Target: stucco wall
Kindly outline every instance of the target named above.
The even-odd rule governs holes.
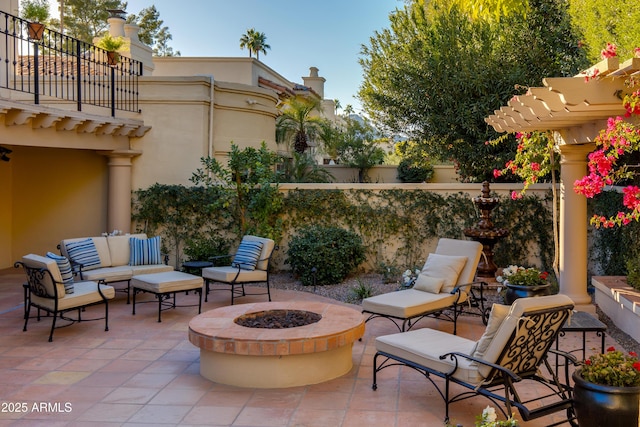
[[[2,267],[8,267],[26,253],[44,254],[48,251],[56,252],[56,245],[64,238],[97,235],[106,230],[107,214],[107,159],[93,151],[87,150],[74,150],[50,148],[15,147],[11,159],[13,175],[10,180],[11,218],[10,259],[4,259]]]

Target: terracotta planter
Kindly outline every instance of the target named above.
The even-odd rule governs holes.
[[[31,22],[27,23],[28,37],[32,40],[34,40],[38,41],[42,39],[44,30],[45,28],[44,24],[39,23],[35,22]]]
[[[543,285],[533,286],[515,285],[505,281],[506,292],[504,298],[505,304],[510,305],[518,298],[535,297],[549,295],[550,291],[551,284],[548,283]]]
[[[107,60],[109,65],[113,66],[117,65],[120,61],[120,55],[118,52],[112,51],[107,51]]]
[[[640,426],[640,387],[620,387],[599,385],[588,382],[582,378],[580,368],[573,373],[574,387],[574,392],[573,396],[575,413],[580,427],[598,427],[602,426],[613,427],[629,427]]]

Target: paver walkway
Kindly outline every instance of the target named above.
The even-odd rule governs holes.
[[[110,331],[104,332],[104,322],[87,322],[56,330],[53,343],[48,343],[49,318],[39,322],[31,319],[28,332],[22,332],[23,298],[23,271],[15,269],[0,269],[0,426],[195,426],[199,425],[242,426],[347,426],[443,426],[444,404],[427,381],[410,368],[388,368],[380,373],[378,391],[371,390],[374,337],[397,331],[389,321],[378,319],[367,323],[365,337],[353,347],[354,367],[348,375],[320,384],[284,389],[251,389],[231,387],[210,382],[199,375],[199,350],[188,341],[187,324],[198,311],[192,306],[162,312],[162,323],[157,323],[157,304],[145,304],[138,306],[134,317],[123,293],[118,293],[110,305]],[[481,397],[452,405],[452,424],[470,427],[489,402]],[[458,334],[474,339],[480,338],[484,328],[478,317],[468,316],[459,320]],[[273,300],[328,300],[311,293],[274,290]],[[212,292],[203,307],[203,311],[229,304],[229,292]],[[424,320],[422,326],[452,331],[452,323],[436,320]],[[563,417],[557,414],[533,422],[521,423],[524,427],[543,426]],[[578,347],[579,334],[567,334],[562,343],[563,348]],[[178,303],[194,303],[196,295],[178,295]],[[599,337],[589,337],[588,347],[599,349]],[[238,302],[264,301],[264,297],[248,297]],[[89,308],[87,315],[100,312],[98,308]],[[607,346],[617,344],[607,336]]]

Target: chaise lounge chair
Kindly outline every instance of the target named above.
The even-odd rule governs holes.
[[[373,390],[377,389],[377,373],[390,366],[405,365],[421,373],[433,384],[445,403],[445,424],[449,419],[449,404],[481,395],[486,397],[501,410],[505,417],[512,415],[512,407],[517,408],[523,420],[527,421],[557,412],[567,410],[568,420],[573,420],[572,395],[569,379],[569,363],[576,363],[572,355],[551,348],[558,336],[560,329],[570,315],[574,306],[572,300],[563,294],[549,296],[517,299],[512,306],[494,305],[484,334],[478,342],[429,328],[378,337],[376,341],[376,353],[374,357]],[[548,352],[563,356],[564,366],[563,377],[561,381],[548,361]],[[542,384],[545,391],[531,393],[533,383]],[[434,382],[431,375],[444,379],[444,385]],[[465,390],[459,391],[452,384],[461,385]],[[536,396],[526,401],[523,397],[532,395]]]
[[[453,334],[457,333],[457,318],[465,306],[477,308],[485,323],[488,316],[489,307],[485,308],[484,304],[483,287],[488,285],[483,281],[474,281],[477,268],[482,252],[482,246],[479,242],[444,238],[440,238],[435,253],[430,254],[420,274],[416,279],[413,288],[379,295],[364,299],[362,303],[363,312],[368,314],[367,322],[380,316],[392,320],[401,332],[409,330],[423,317],[442,317],[453,322],[454,326]],[[472,288],[472,285],[479,285],[479,297]]]

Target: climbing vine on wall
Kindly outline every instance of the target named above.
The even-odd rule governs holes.
[[[340,226],[357,232],[362,238],[367,250],[368,268],[379,268],[384,265],[402,268],[422,267],[430,246],[440,237],[447,237],[464,239],[464,229],[476,225],[479,215],[468,194],[462,193],[443,195],[422,190],[406,190],[394,189],[376,192],[369,190],[293,190],[286,195],[284,211],[288,212],[285,235],[295,234],[296,229],[313,224],[329,226]],[[497,264],[503,266],[510,264],[529,265],[531,251],[543,264],[538,267],[548,268],[552,265],[553,255],[552,223],[549,198],[541,199],[534,196],[526,196],[519,200],[503,198],[494,212],[494,222],[496,226],[511,229],[510,235],[495,246],[495,259]]]
[[[589,228],[591,243],[589,252],[590,262],[590,273],[596,275],[624,275],[628,273],[626,264],[630,261],[640,264],[640,223],[633,221],[624,227],[600,228]],[[616,191],[604,191],[592,199],[588,199],[588,207],[590,215],[596,212],[607,217],[613,216],[619,211],[623,198],[623,194]]]

